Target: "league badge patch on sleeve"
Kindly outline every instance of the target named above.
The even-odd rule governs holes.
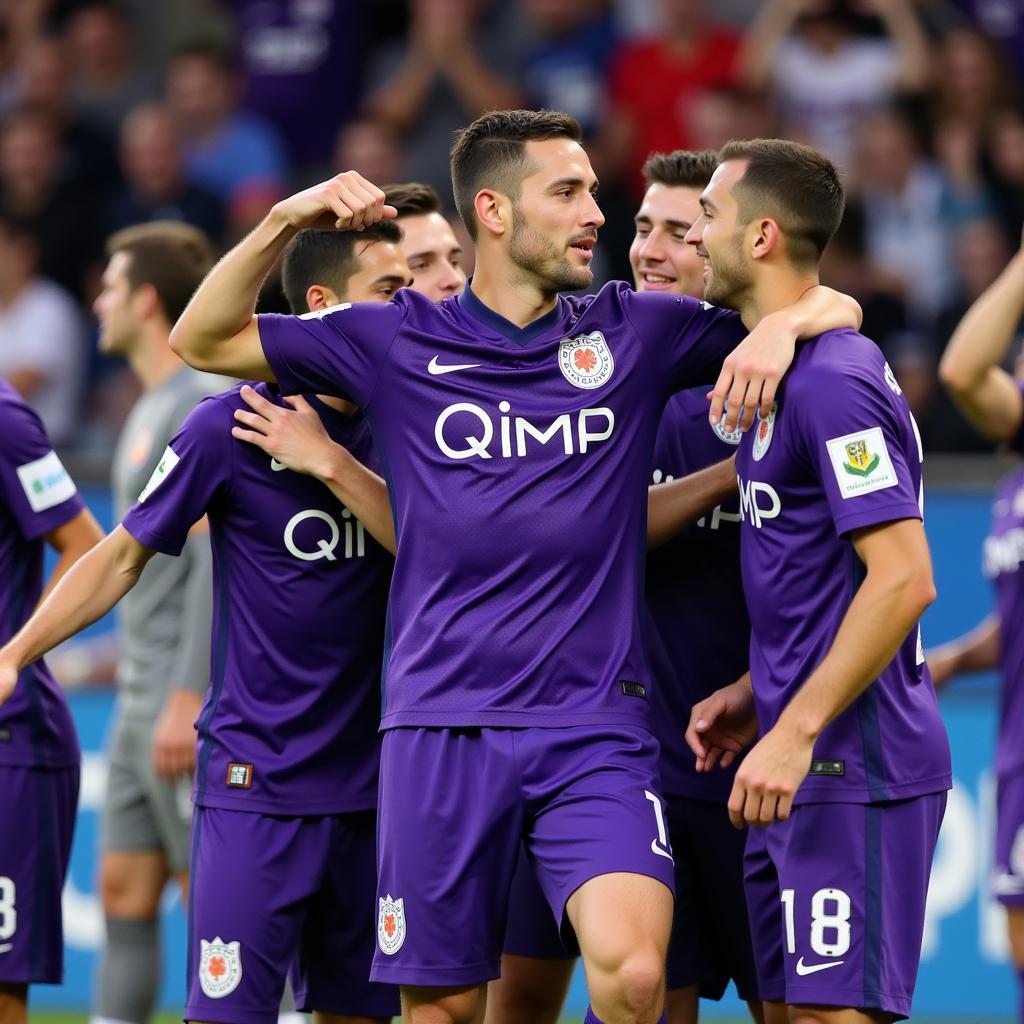
[[[614,369],[614,360],[603,334],[599,330],[562,341],[559,348],[559,365],[564,378],[579,389],[594,389],[609,381]]]
[[[55,452],[50,451],[47,455],[18,467],[16,472],[32,511],[38,513],[54,507],[74,496],[76,492],[76,486]]]
[[[239,941],[224,943],[218,936],[211,942],[201,938],[201,951],[199,969],[199,977],[202,990],[206,996],[212,999],[223,998],[235,990],[242,978],[242,970]]]
[[[873,427],[865,430],[828,440],[826,445],[842,498],[847,499],[894,486],[899,482],[880,427]]]
[[[138,497],[138,502],[143,503],[171,472],[180,460],[179,456],[168,445],[145,487]]]
[[[378,940],[379,947],[384,954],[390,956],[396,954],[403,944],[406,936],[406,924],[404,910],[404,898],[392,899],[389,893],[386,897],[379,899]]]

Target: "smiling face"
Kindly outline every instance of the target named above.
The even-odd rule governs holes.
[[[748,162],[744,160],[728,160],[718,167],[700,198],[702,213],[687,233],[686,240],[704,260],[704,297],[707,302],[736,310],[753,285],[753,266],[747,254],[745,236],[750,225],[740,223],[738,202],[735,196],[735,186],[743,177]]]
[[[450,224],[439,212],[402,216],[399,221],[403,234],[402,248],[412,277],[412,288],[434,301],[438,302],[462,291],[466,283],[466,274],[462,267],[463,251]]]
[[[700,189],[667,185],[656,182],[648,187],[635,218],[636,232],[629,254],[636,290],[641,291],[661,291],[703,298],[704,293],[704,262],[692,246],[685,242],[687,231],[701,215]]]
[[[351,302],[390,301],[400,288],[409,286],[412,281],[405,258],[398,244],[381,240],[372,242],[361,250],[357,244],[358,269],[348,278],[345,300]]]
[[[520,194],[512,209],[512,230],[508,235],[507,251],[509,259],[528,279],[543,291],[561,291],[588,288],[594,279],[590,265],[598,231],[605,219],[596,202],[597,181],[585,151],[578,143],[566,138],[527,142],[526,151],[533,172],[523,179]]]

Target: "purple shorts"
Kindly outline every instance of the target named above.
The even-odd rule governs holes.
[[[549,907],[560,922],[563,941],[574,951],[575,938],[563,912],[570,895],[590,878],[613,872],[629,872],[656,878],[672,891],[674,874],[662,803],[658,794],[658,746],[652,735],[641,727],[578,727],[554,728],[398,728],[385,732],[382,751],[378,849],[378,938],[371,977],[405,985],[445,986],[478,984],[499,976],[511,886],[521,845],[525,844]]]
[[[575,959],[577,955],[567,950],[561,939],[560,924],[546,898],[524,848],[521,847],[513,879],[509,902],[508,918],[503,953],[540,959]]]
[[[221,1024],[275,1024],[290,963],[297,1008],[354,1016],[389,1017],[400,1012],[398,993],[393,986],[371,983],[368,979],[374,941],[375,840],[376,818],[374,811],[327,816],[289,817],[196,806],[193,822],[186,1019]]]
[[[55,769],[0,765],[0,835],[6,839],[0,841],[0,984],[38,983],[59,984],[63,978],[63,942],[61,897],[68,865],[77,808],[79,785],[79,766]]]
[[[746,834],[731,825],[726,804],[683,797],[668,798],[668,826],[676,867],[676,904],[667,965],[667,986],[669,991],[697,985],[702,998],[721,1000],[730,979],[734,981],[739,996],[746,1001],[758,1000],[757,973],[752,948],[743,877]]]
[[[946,801],[945,792],[882,804],[821,803],[796,806],[788,821],[750,832],[746,849],[745,881],[761,998],[793,1005],[820,1005],[889,1012],[899,1018],[909,1017],[919,963],[928,881]]]
[[[997,783],[997,815],[995,849],[995,864],[993,882],[993,892],[998,901],[1009,907],[1024,907],[1024,774],[999,776]]]

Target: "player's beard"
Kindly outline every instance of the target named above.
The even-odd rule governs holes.
[[[553,240],[530,227],[517,210],[514,214],[513,229],[510,241],[509,254],[513,263],[539,284],[542,290],[555,292],[570,291],[588,288],[593,283],[593,271],[588,267],[575,267],[569,262],[564,248],[560,249]]]
[[[711,275],[705,287],[704,299],[710,304],[731,309],[739,309],[744,295],[753,285],[753,275],[743,255],[743,233],[739,230],[729,241],[722,251],[710,257]]]

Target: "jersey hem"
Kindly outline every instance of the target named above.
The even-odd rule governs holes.
[[[884,507],[876,507],[868,511],[851,511],[833,519],[837,535],[842,536],[855,530],[905,519],[922,520],[920,508],[916,502],[905,501]]]
[[[0,767],[7,767],[40,770],[61,770],[80,767],[81,761],[81,750],[76,750],[73,757],[69,755],[64,755],[60,758],[54,759],[29,755],[25,757],[11,756],[0,756]]]
[[[223,794],[211,797],[207,794],[200,796],[193,790],[193,804],[198,807],[236,811],[243,811],[265,815],[293,818],[359,813],[377,810],[376,793],[371,797],[355,801],[342,803],[335,801],[303,803],[283,797],[278,800],[254,799],[242,797],[233,799]]]
[[[839,803],[879,804],[925,796],[952,789],[952,775],[948,772],[938,776],[909,782],[892,784],[876,787],[860,786],[845,788],[834,788],[821,785],[815,786],[806,792],[801,788],[794,801],[795,806],[810,804]]]
[[[161,553],[173,557],[179,557],[184,546],[184,542],[179,543],[144,527],[140,527],[137,523],[128,521],[130,516],[126,515],[120,524],[136,541]]]
[[[605,711],[580,713],[569,716],[563,713],[549,715],[541,713],[517,711],[478,711],[456,712],[400,711],[387,714],[382,718],[379,731],[408,727],[456,728],[465,727],[561,728],[567,728],[584,725],[626,725],[639,727],[650,733],[651,729],[646,709],[637,715]]]

